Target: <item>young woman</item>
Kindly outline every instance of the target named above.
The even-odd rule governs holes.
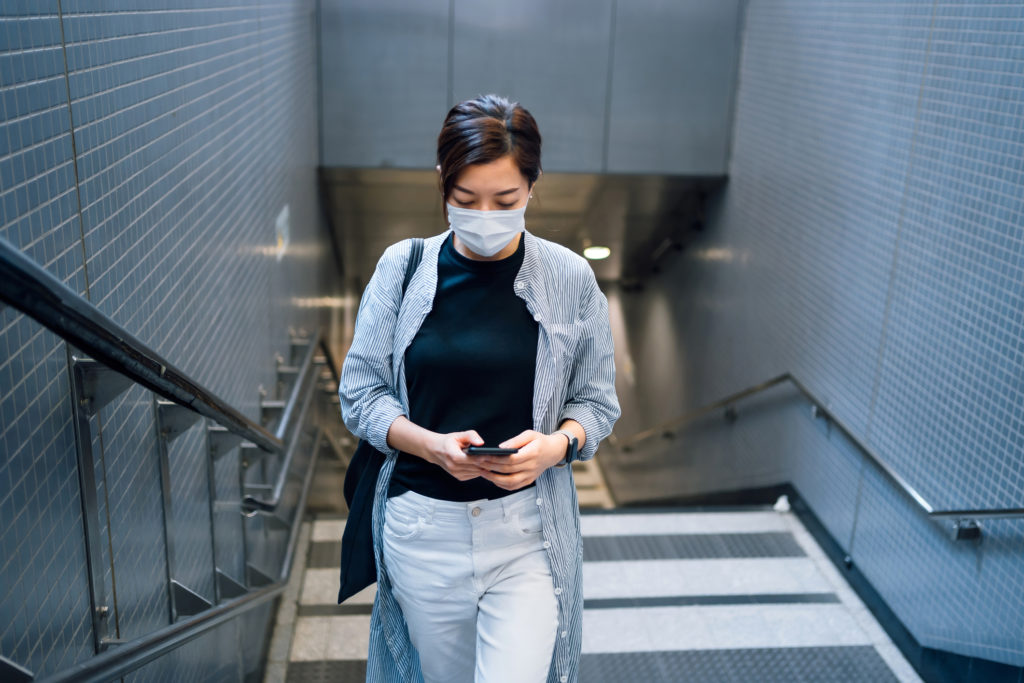
[[[422,258],[403,297],[402,286],[412,244],[407,240],[387,248],[361,300],[353,343],[343,366],[340,394],[347,428],[388,456],[377,483],[372,520],[379,586],[372,615],[368,681],[509,682],[577,681],[581,642],[582,598],[579,510],[569,461],[591,457],[620,414],[614,390],[613,351],[606,302],[585,259],[525,230],[524,212],[540,174],[540,135],[533,117],[520,105],[490,94],[458,105],[449,111],[438,139],[440,189],[450,230],[425,241]],[[511,455],[468,454],[472,445],[518,449]]]

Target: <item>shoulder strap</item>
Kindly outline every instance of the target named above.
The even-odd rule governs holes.
[[[412,244],[409,258],[407,262],[405,275],[402,287],[403,296],[411,281],[417,267],[421,261],[424,243],[424,238],[412,238]]]

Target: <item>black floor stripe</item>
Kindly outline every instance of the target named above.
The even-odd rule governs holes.
[[[299,605],[297,609],[297,617],[335,616],[370,615],[372,612],[372,604],[335,605],[329,604],[318,604],[314,605]]]
[[[286,683],[363,683],[366,679],[366,660],[333,660],[331,661],[289,662],[287,668]]]
[[[656,515],[671,514],[685,514],[730,513],[757,513],[774,511],[773,504],[751,504],[696,505],[674,504],[667,502],[663,504],[651,505],[633,503],[609,509],[595,510],[581,510],[581,514],[592,516],[605,515],[625,515],[648,514]]]
[[[807,593],[803,594],[712,595],[669,596],[587,599],[584,603],[584,609],[642,608],[649,607],[676,606],[754,605],[785,604],[835,604],[841,602],[834,593]],[[297,617],[370,615],[372,611],[372,604],[335,605],[329,604],[317,604],[315,605],[299,605],[297,609]]]
[[[654,535],[591,536],[583,537],[584,561],[613,561],[667,559],[691,559],[803,557],[805,553],[790,532]]]
[[[854,646],[850,647],[776,648],[590,654],[582,655],[580,680],[587,683],[665,682],[710,683],[785,683],[800,682],[827,683],[894,682],[898,680],[872,646]],[[366,660],[338,660],[334,661],[289,662],[285,683],[363,683],[366,675]]]
[[[588,599],[584,600],[584,609],[590,610],[597,609],[674,606],[753,605],[784,604],[833,604],[841,602],[834,593],[807,593],[800,594],[720,595],[664,596],[622,598]]]
[[[621,683],[629,681],[707,683],[790,683],[797,682],[836,683],[869,682],[873,683],[896,682],[896,677],[872,646],[843,647],[744,649],[592,654],[582,656],[580,680],[589,683]]]
[[[316,542],[310,543],[307,561],[307,568],[326,568],[335,567],[340,568],[340,560],[341,542],[340,539],[336,541]]]
[[[589,536],[583,538],[584,561],[609,561],[663,559],[716,559],[739,558],[804,557],[805,553],[790,532],[765,532],[761,533],[743,533],[655,535]],[[340,567],[340,553],[341,545],[340,541],[310,542],[307,564],[307,568],[325,568]]]

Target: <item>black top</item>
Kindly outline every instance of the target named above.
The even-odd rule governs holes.
[[[494,446],[532,427],[533,391],[539,326],[527,310],[525,302],[514,293],[514,281],[523,262],[525,239],[521,237],[516,253],[499,261],[475,261],[456,252],[451,235],[444,243],[438,257],[438,284],[432,308],[404,356],[411,422],[436,432],[445,433],[475,429],[489,446]],[[479,477],[462,483],[438,466],[405,452],[399,454],[388,495],[411,490],[426,496],[451,501],[468,501],[499,498],[513,493]]]

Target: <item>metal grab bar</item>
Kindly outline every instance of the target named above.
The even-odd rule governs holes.
[[[239,597],[226,601],[221,604],[131,641],[119,644],[115,648],[41,680],[40,683],[99,683],[120,677],[200,636],[211,629],[275,598],[284,591],[288,582],[303,516],[297,512],[291,526],[289,540],[277,581]],[[305,506],[324,431],[318,428],[308,469],[304,479],[296,510],[302,510]]]
[[[316,387],[316,381],[309,382],[309,378],[314,367],[314,355],[317,348],[322,348],[326,358],[331,358],[319,332],[309,345],[287,405],[282,416],[277,432],[278,438],[284,438],[300,396],[304,396],[296,423],[299,425],[303,424]],[[242,509],[249,512],[255,511],[273,512],[279,505],[295,453],[298,449],[299,438],[293,438],[278,472],[278,476],[270,499],[262,499],[249,495],[243,496]]]
[[[877,468],[909,498],[914,501],[930,518],[956,518],[961,520],[957,526],[957,538],[977,538],[980,533],[974,520],[984,518],[1024,518],[1024,508],[935,509],[922,495],[876,453],[853,434],[850,428],[824,405],[807,387],[789,372],[747,388],[652,428],[645,429],[621,441],[613,436],[609,440],[612,445],[625,452],[632,450],[636,444],[658,435],[669,433],[695,420],[724,409],[728,420],[734,420],[737,416],[732,404],[787,382],[795,386],[813,406],[813,414],[835,425],[846,438]]]
[[[215,421],[234,433],[270,452],[284,453],[285,445],[281,439],[245,416],[183,373],[7,241],[0,237],[0,299],[20,310],[105,365],[116,370],[159,395]]]

